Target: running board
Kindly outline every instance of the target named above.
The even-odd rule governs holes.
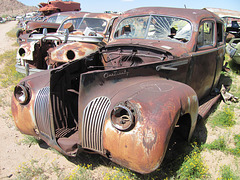
[[[218,94],[218,95],[208,98],[204,103],[199,106],[198,113],[201,119],[202,118],[207,118],[205,117],[209,114],[208,113],[214,104],[216,104],[217,101],[221,98],[221,94]]]

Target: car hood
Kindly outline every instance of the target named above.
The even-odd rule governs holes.
[[[118,47],[126,46],[130,46],[134,47],[135,46],[140,47],[144,47],[158,50],[164,52],[168,52],[172,54],[173,56],[178,57],[185,57],[187,53],[188,54],[189,54],[189,50],[187,48],[186,43],[184,43],[172,40],[158,40],[140,39],[115,39],[111,41],[110,41],[106,47],[115,47],[120,46]]]

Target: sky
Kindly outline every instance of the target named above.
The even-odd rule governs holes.
[[[82,11],[94,12],[115,11],[119,12],[123,12],[127,10],[139,7],[153,6],[170,7],[184,8],[184,7],[196,9],[200,9],[208,7],[217,8],[227,9],[231,10],[240,11],[240,0],[187,0],[72,0],[75,2],[80,2]],[[36,6],[41,2],[47,2],[47,0],[17,0],[20,2],[26,5],[31,6]]]

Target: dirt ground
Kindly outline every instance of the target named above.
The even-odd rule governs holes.
[[[16,128],[14,124],[13,120],[11,116],[11,97],[12,93],[9,88],[4,88],[0,86],[0,96],[3,100],[4,106],[0,106],[0,179],[16,178],[17,168],[25,162],[28,162],[33,159],[44,161],[47,159],[48,162],[55,162],[60,164],[61,168],[69,169],[69,171],[75,167],[76,165],[67,160],[61,155],[56,154],[52,151],[41,148],[37,145],[26,145],[22,143],[24,137]],[[18,47],[11,46],[16,41],[13,39],[11,39],[4,34],[9,31],[15,27],[17,23],[16,21],[12,21],[0,25],[0,35],[1,39],[0,48],[0,54],[7,50],[11,50]],[[0,68],[3,66],[1,64]]]
[[[28,162],[34,159],[38,160],[41,162],[45,162],[49,163],[54,162],[58,164],[61,169],[72,171],[77,165],[63,157],[65,156],[60,155],[53,151],[44,148],[40,148],[39,145],[29,145],[23,144],[22,139],[23,141],[24,137],[16,128],[13,121],[11,114],[11,98],[12,92],[10,88],[4,88],[0,86],[0,99],[4,100],[0,105],[0,179],[13,179],[17,177],[17,170],[24,162]],[[212,175],[212,179],[216,179],[221,176],[218,175],[221,165],[231,165],[234,169],[239,168],[240,164],[240,159],[230,155],[227,155],[219,151],[203,151],[202,155],[205,161],[209,168],[210,174]],[[201,129],[198,129],[197,135],[201,136],[202,134],[206,135],[205,140],[207,143],[211,142],[216,139],[220,136],[224,136],[231,137],[231,133],[235,134],[239,134],[240,122],[238,121],[236,126],[232,129],[230,134],[228,130],[224,130],[220,128],[214,128],[214,129],[207,125],[203,124],[203,126],[207,132],[203,133]],[[13,39],[11,39],[4,34],[9,31],[15,27],[17,23],[16,21],[12,21],[4,24],[0,24],[0,35],[1,39],[0,48],[0,55],[7,50],[11,50],[18,47],[11,46],[16,41]],[[240,117],[240,111],[236,115],[239,121]],[[233,144],[233,139],[229,138],[230,144]],[[0,64],[0,70],[4,65],[5,64]]]

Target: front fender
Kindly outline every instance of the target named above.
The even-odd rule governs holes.
[[[49,71],[43,71],[45,72],[36,73],[32,75],[28,76],[21,80],[18,84],[22,85],[26,87],[27,87],[29,94],[29,99],[27,103],[25,104],[21,104],[18,102],[13,93],[11,104],[11,109],[15,124],[20,131],[24,134],[35,136],[39,136],[38,131],[35,115],[34,104],[35,104],[36,96],[38,92],[42,87],[46,87],[49,86]]]
[[[191,118],[191,130],[190,134],[192,133],[195,127],[198,113],[198,100],[196,94],[192,88],[184,84],[174,81],[161,79],[159,80],[150,81],[138,84],[139,88],[137,92],[130,94],[131,91],[131,87],[119,92],[111,101],[112,103],[104,125],[103,138],[103,143],[104,149],[108,152],[109,156],[115,162],[140,173],[149,173],[157,169],[161,163],[164,157],[168,144],[168,143],[179,117],[185,114],[189,114]],[[111,121],[110,116],[111,110],[120,99],[123,101],[127,101],[133,105],[136,112],[135,125],[130,131],[120,131],[113,127]],[[136,89],[136,85],[132,88]]]

